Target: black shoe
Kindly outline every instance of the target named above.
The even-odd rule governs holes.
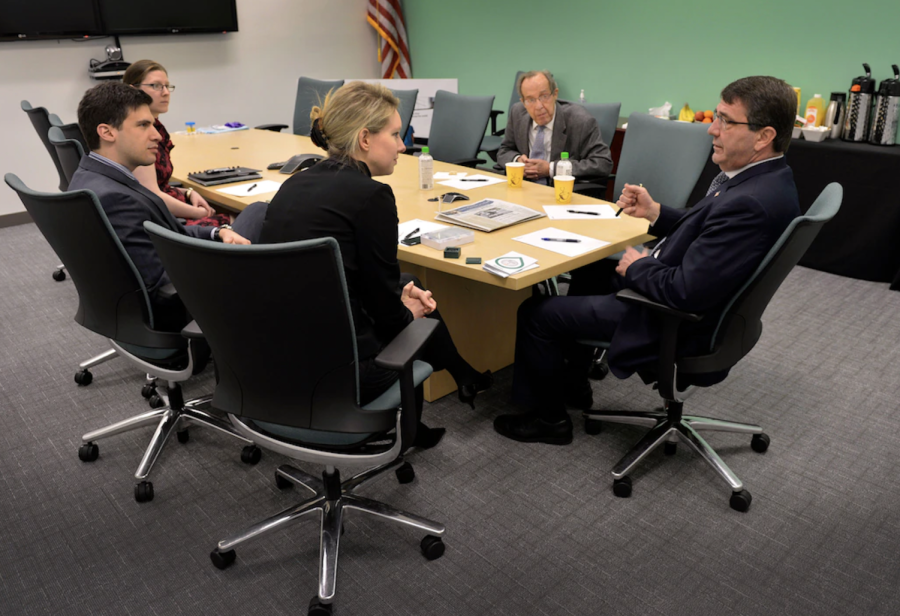
[[[589,382],[586,380],[579,386],[568,386],[565,398],[565,406],[584,411],[590,410],[593,405],[593,392]]]
[[[468,404],[474,410],[475,407],[474,402],[477,394],[485,391],[491,387],[493,383],[493,378],[490,370],[480,374],[473,382],[458,385],[458,396],[460,401]]]
[[[519,414],[502,415],[495,418],[493,427],[497,433],[505,437],[521,442],[535,442],[559,445],[566,445],[572,443],[573,433],[573,425],[571,420],[568,416],[564,419],[554,423],[547,422],[534,412]]]
[[[430,428],[423,423],[419,422],[416,431],[416,435],[411,446],[423,449],[429,449],[436,446],[440,441],[446,432],[446,428]]]

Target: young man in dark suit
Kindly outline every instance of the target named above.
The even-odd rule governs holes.
[[[651,252],[628,248],[616,268],[618,288],[630,288],[655,301],[686,312],[709,313],[720,311],[738,288],[746,281],[793,218],[801,215],[792,173],[783,158],[790,142],[796,107],[796,94],[784,81],[770,77],[747,77],[728,85],[722,92],[715,119],[707,131],[713,136],[713,161],[722,169],[705,197],[686,213],[656,203],[644,187],[626,184],[617,204],[628,215],[647,219],[651,224],[649,232],[662,239]],[[531,298],[519,309],[513,397],[527,412],[496,417],[495,431],[516,441],[566,444],[572,441],[572,423],[566,411],[566,398],[582,409],[591,405],[590,387],[586,377],[590,351],[576,344],[577,339],[610,339],[609,362],[611,371],[621,379],[636,373],[650,377],[657,358],[658,328],[656,319],[643,308],[618,302],[613,294],[575,297]],[[699,323],[682,325],[680,356],[708,348],[716,319],[703,319]]]
[[[132,173],[137,166],[154,164],[161,136],[153,126],[154,120],[149,107],[152,99],[141,90],[116,82],[105,82],[86,91],[78,107],[78,123],[92,152],[81,161],[68,190],[88,189],[96,194],[114,230],[144,281],[154,308],[155,326],[159,329],[177,331],[189,320],[179,300],[159,292],[169,281],[153,245],[143,227],[143,221],[152,221],[176,232],[198,238],[238,244],[250,244],[239,231],[259,232],[265,213],[264,203],[235,220],[235,230],[227,225],[220,227],[185,226],[179,223],[168,210],[162,200],[142,186]]]

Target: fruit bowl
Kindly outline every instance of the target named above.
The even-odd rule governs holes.
[[[812,128],[801,128],[804,138],[809,141],[819,142],[823,141],[830,132],[828,128],[824,127],[816,127]]]

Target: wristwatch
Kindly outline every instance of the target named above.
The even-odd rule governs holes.
[[[221,242],[223,241],[220,234],[221,230],[233,230],[232,226],[228,224],[224,224],[220,226],[215,228],[212,233],[212,238],[214,241]]]
[[[184,195],[186,203],[190,204],[190,199],[194,190],[193,188],[189,188],[185,191]]]

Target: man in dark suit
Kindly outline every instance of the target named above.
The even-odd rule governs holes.
[[[596,120],[580,105],[558,100],[558,88],[550,71],[533,71],[522,74],[517,85],[521,101],[512,107],[502,143],[498,152],[498,164],[502,166],[510,162],[525,162],[525,179],[546,182],[555,175],[555,168],[562,152],[568,152],[574,176],[579,179],[605,179],[613,168],[609,149],[602,136]]]
[[[250,244],[248,240],[228,225],[220,227],[183,226],[173,217],[161,199],[143,187],[132,174],[136,167],[155,164],[157,147],[162,137],[153,126],[154,119],[150,111],[151,98],[141,90],[116,82],[104,82],[86,92],[78,107],[78,123],[92,152],[81,160],[69,186],[69,190],[88,189],[96,194],[114,230],[144,281],[154,308],[155,326],[163,330],[178,330],[188,321],[187,316],[179,299],[159,292],[170,281],[143,226],[144,221],[152,221],[176,232],[199,238],[239,244]],[[241,215],[234,225],[239,229],[260,229],[266,208],[255,207],[249,216]]]
[[[722,169],[705,197],[686,213],[656,203],[644,187],[626,184],[617,204],[629,215],[650,220],[650,232],[662,239],[651,252],[627,248],[616,269],[619,287],[631,288],[655,301],[683,311],[714,314],[722,310],[737,289],[746,281],[793,218],[801,215],[792,173],[783,158],[790,142],[796,107],[796,94],[784,81],[770,77],[746,77],[727,86],[722,92],[715,119],[707,131],[713,136],[713,161]],[[566,444],[572,440],[572,423],[566,411],[566,401],[583,409],[591,405],[590,387],[586,379],[590,350],[576,344],[577,339],[610,339],[609,362],[611,371],[621,379],[637,372],[646,380],[653,379],[659,335],[657,318],[641,307],[623,304],[611,294],[575,297],[531,298],[519,308],[513,400],[527,410],[523,414],[497,416],[494,426],[499,434],[518,441]],[[687,355],[709,347],[716,319],[703,319],[697,324],[683,324],[679,355]]]

